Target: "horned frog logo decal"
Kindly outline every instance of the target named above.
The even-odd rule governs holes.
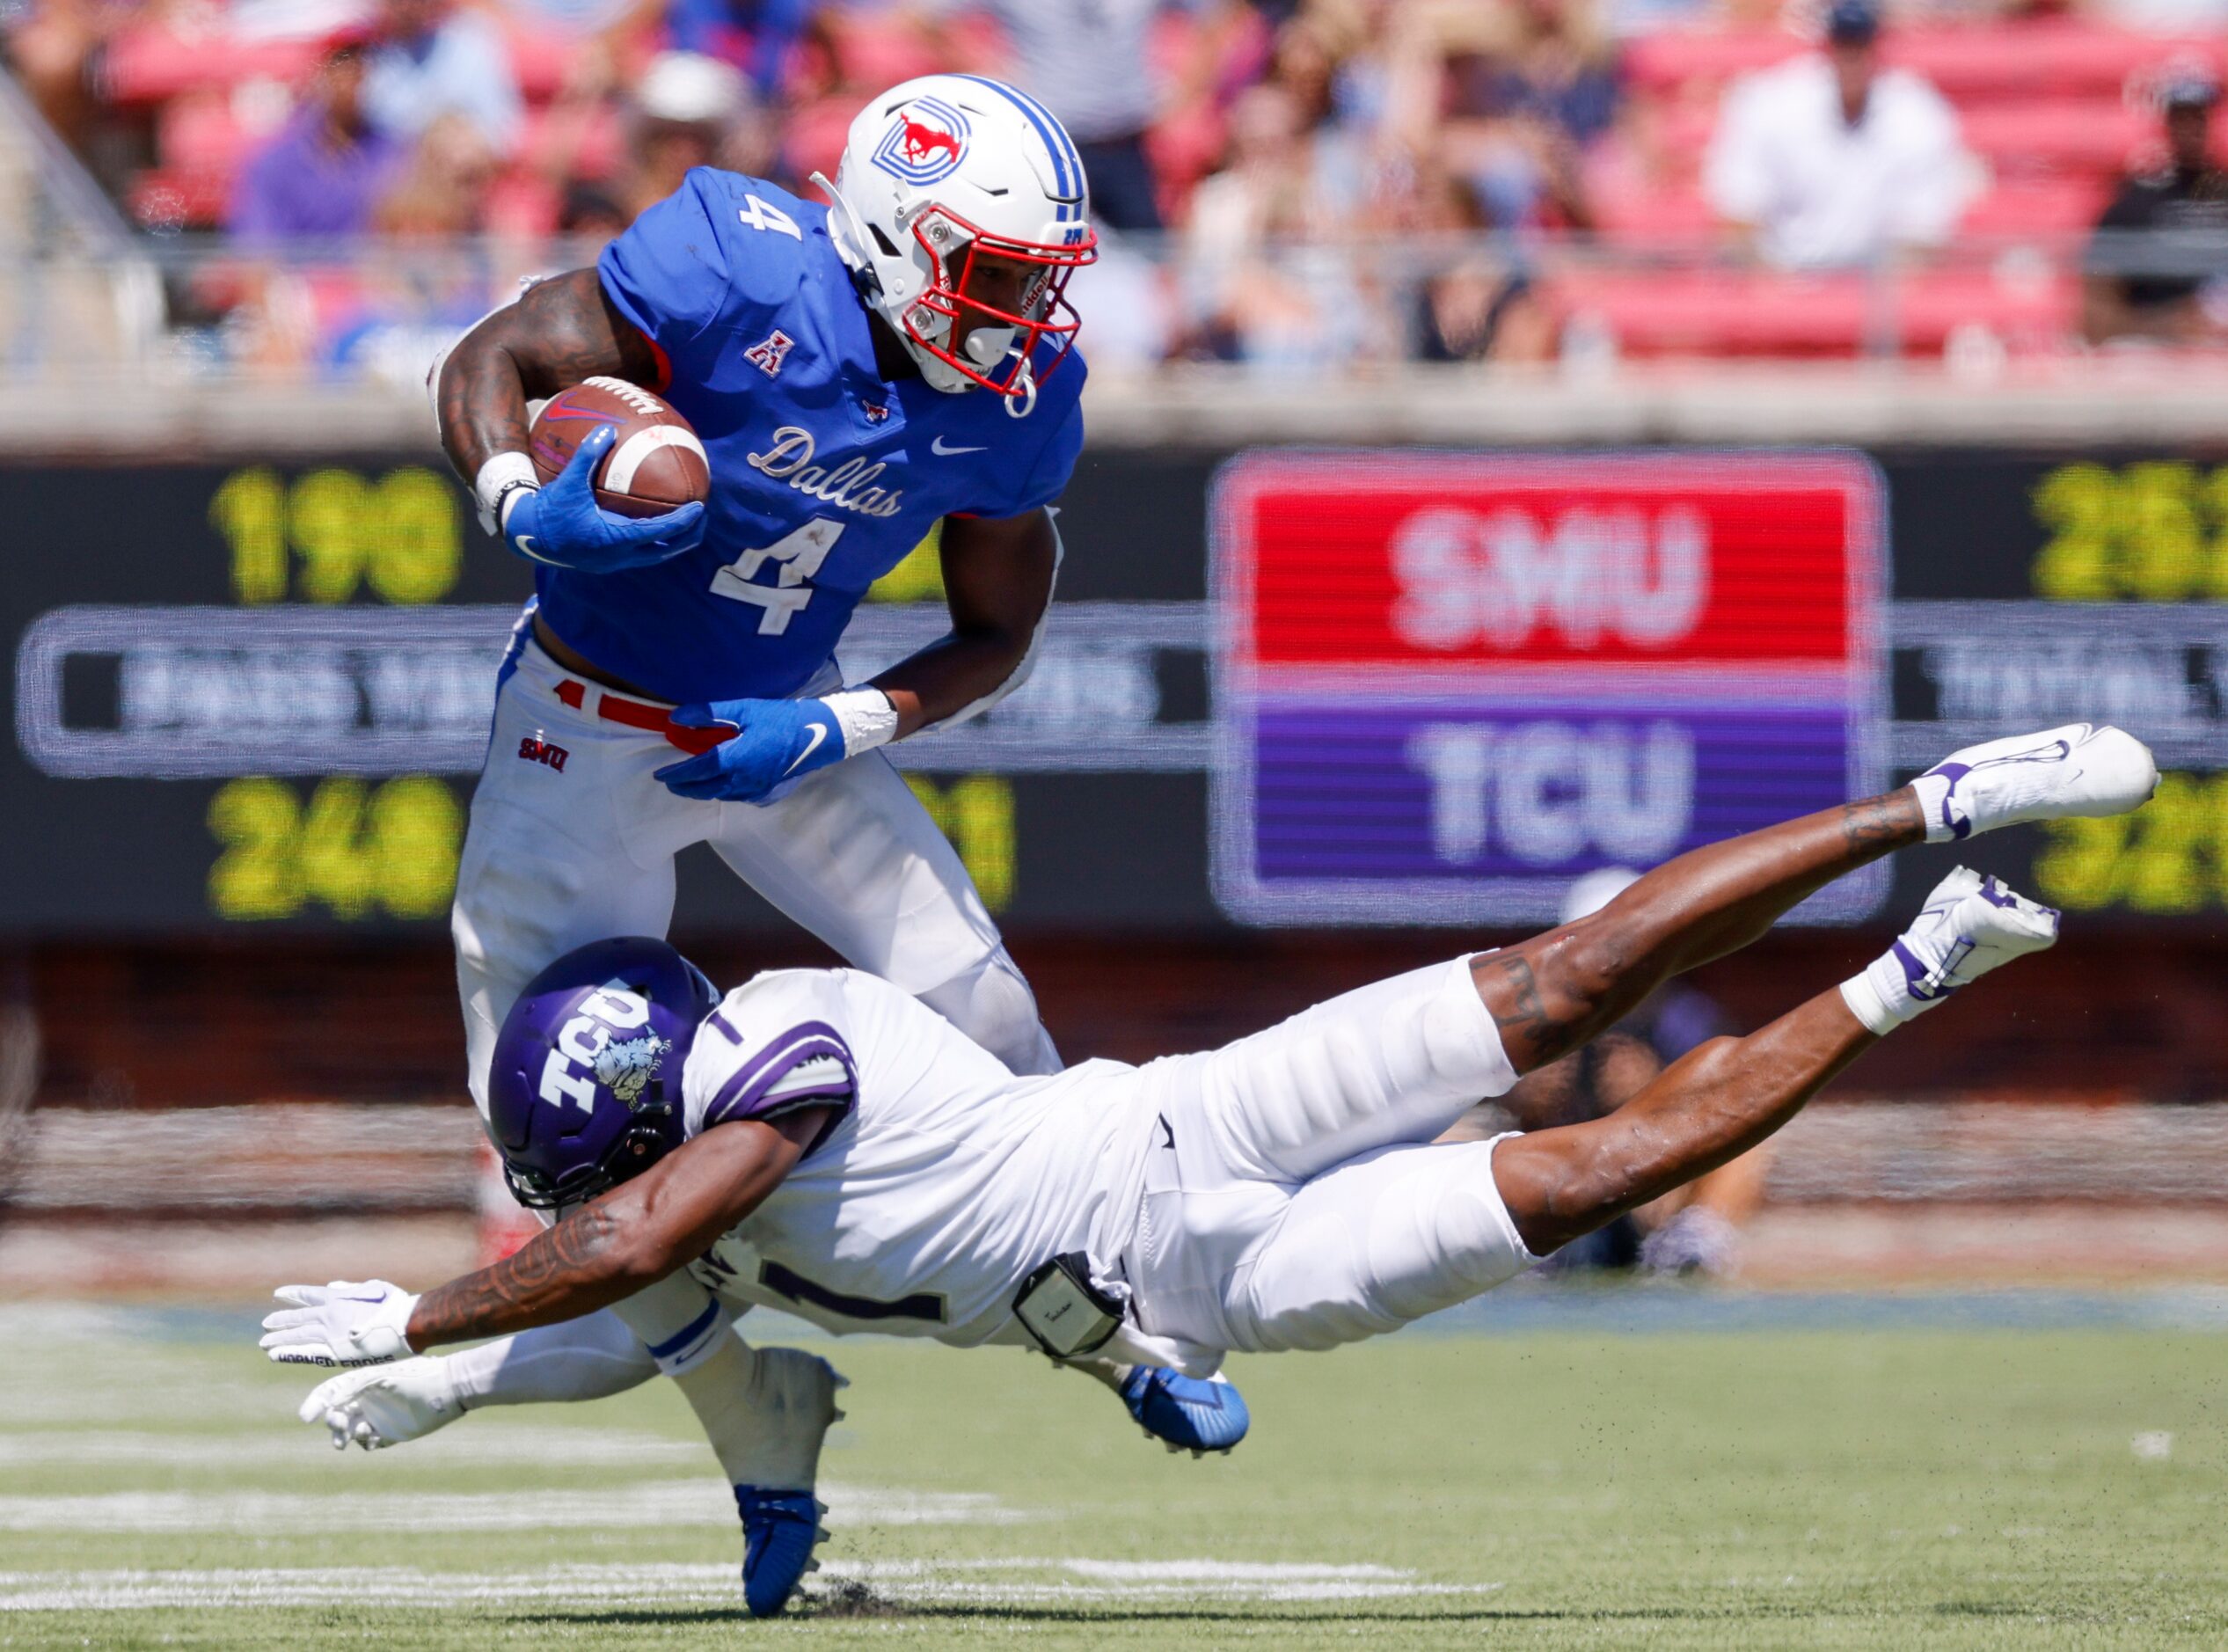
[[[637,1109],[640,1097],[671,1049],[671,1041],[649,1032],[628,1040],[606,1044],[597,1054],[594,1064],[594,1077],[632,1109]]]

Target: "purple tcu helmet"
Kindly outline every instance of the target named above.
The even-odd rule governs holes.
[[[530,1208],[553,1208],[593,1197],[646,1168],[682,1141],[682,1072],[697,1027],[719,1003],[719,994],[703,973],[665,941],[639,936],[601,940],[570,952],[536,976],[508,1013],[497,1042],[489,1078],[490,1122],[514,1195]]]

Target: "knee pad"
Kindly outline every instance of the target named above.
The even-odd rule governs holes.
[[[970,969],[936,987],[917,994],[920,1001],[946,1018],[974,1042],[994,1055],[1017,1075],[1030,1076],[1058,1072],[1063,1064],[1041,1022],[1032,990],[1002,946]]]

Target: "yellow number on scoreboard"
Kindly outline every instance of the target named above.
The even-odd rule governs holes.
[[[289,783],[267,778],[236,778],[218,789],[208,811],[208,826],[223,849],[210,872],[208,888],[210,907],[221,918],[247,922],[292,917],[319,906],[344,922],[380,915],[407,919],[435,917],[446,910],[453,890],[464,824],[463,812],[448,784],[431,776],[404,776],[374,786],[351,778],[320,780],[303,799]]]
[[[2204,471],[2182,462],[2137,462],[2118,468],[2086,462],[2059,466],[2046,474],[2032,493],[2035,519],[2049,533],[2031,570],[2034,589],[2046,599],[2070,602],[2218,600],[2228,596],[2228,465]]]
[[[2207,776],[2166,773],[2151,803],[2135,815],[2103,820],[2068,819],[2042,823],[2047,844],[2034,860],[2037,895],[2046,902],[2072,910],[2118,908],[2146,915],[2179,916],[2228,905],[2228,774]]]
[[[230,549],[232,590],[242,604],[272,603],[295,597],[315,603],[344,603],[365,586],[385,602],[415,605],[438,601],[453,590],[461,572],[463,550],[457,496],[446,481],[427,466],[403,466],[373,480],[345,469],[325,468],[306,472],[288,484],[269,468],[258,465],[227,476],[211,498],[208,520]]]

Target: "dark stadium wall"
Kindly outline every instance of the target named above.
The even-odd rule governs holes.
[[[52,553],[14,559],[0,615],[15,667],[14,735],[0,758],[0,938],[45,1027],[47,1105],[172,1105],[303,1095],[418,1098],[457,1094],[459,1059],[443,915],[472,773],[481,759],[492,654],[529,581],[472,527],[461,492],[415,453],[280,464],[0,467],[23,543]],[[1879,683],[1883,782],[1981,735],[2102,713],[2153,740],[2169,775],[2159,800],[2132,825],[2079,823],[1911,856],[1857,931],[1786,929],[1706,980],[1751,1025],[1855,966],[1955,858],[2004,874],[2069,911],[2066,943],[2021,969],[2021,992],[1927,1020],[1859,1070],[1859,1088],[2106,1093],[2197,1100],[2228,1093],[2228,471],[2210,453],[2129,450],[2075,453],[1960,449],[1873,452],[1886,504]],[[1213,1043],[1373,976],[1524,932],[1529,922],[1468,919],[1450,928],[1253,927],[1233,917],[1216,885],[1208,497],[1227,451],[1177,448],[1092,450],[1065,499],[1061,603],[1039,680],[990,720],[898,751],[1007,927],[1068,1053],[1136,1056]],[[724,977],[822,956],[710,859],[683,857],[678,933]],[[857,632],[893,658],[936,626],[934,566],[918,559],[861,609]]]

